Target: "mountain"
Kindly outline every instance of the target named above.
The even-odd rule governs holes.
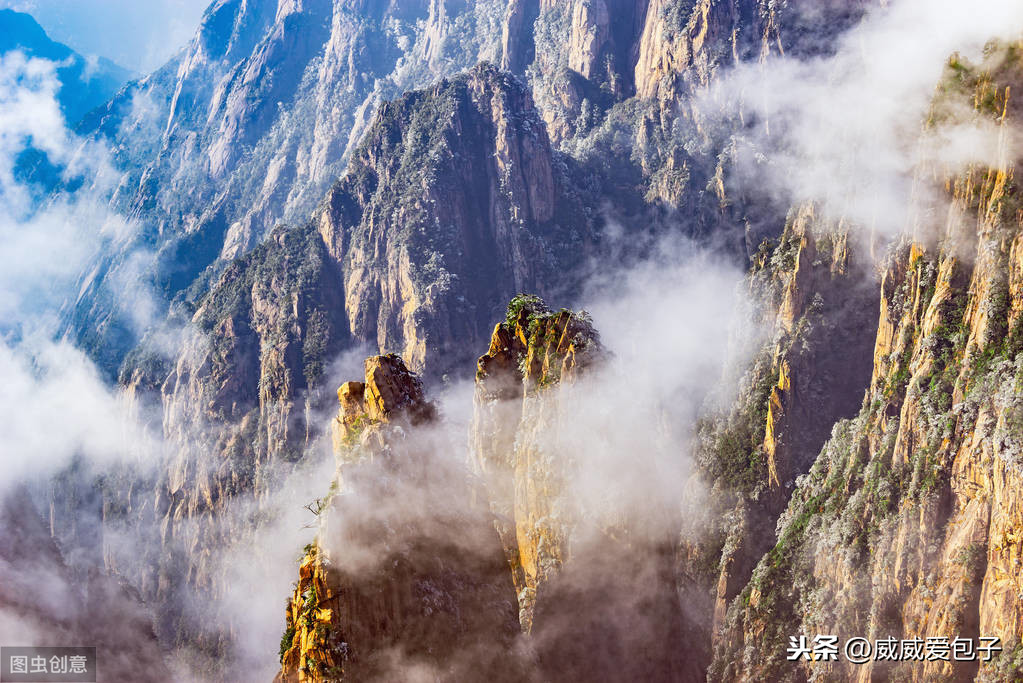
[[[766,3],[726,12],[716,3],[636,6],[633,27],[619,33],[587,4],[403,3],[345,0],[294,3],[219,1],[210,6],[193,41],[165,67],[130,84],[79,124],[78,133],[106,142],[124,176],[109,201],[141,226],[136,241],[108,254],[83,280],[66,314],[67,332],[118,380],[141,415],[152,401],[163,417],[150,426],[165,440],[170,456],[150,474],[130,467],[105,479],[103,525],[110,534],[130,533],[141,539],[135,549],[113,547],[103,561],[138,589],[156,613],[156,634],[167,646],[200,652],[214,670],[231,656],[231,620],[217,603],[230,586],[230,568],[215,549],[246,544],[259,532],[246,505],[260,509],[325,431],[319,417],[331,394],[329,360],[360,344],[400,354],[429,380],[471,375],[473,357],[513,294],[532,290],[553,300],[571,298],[599,260],[639,258],[665,229],[686,215],[687,234],[725,242],[735,259],[749,252],[772,209],[754,214],[722,194],[726,165],[712,141],[671,104],[707,82],[706,70],[730,54],[762,59],[788,24]],[[138,254],[156,254],[140,283],[169,305],[170,322],[190,330],[176,347],[138,335],[122,291],[125,282],[137,282]],[[818,55],[856,14],[844,8],[804,49]],[[517,75],[477,61],[498,62],[530,41]],[[689,47],[687,35],[706,30],[714,38]],[[609,224],[625,224],[632,239],[616,240]],[[519,12],[535,13],[532,40]],[[806,32],[798,26],[788,48],[797,51]],[[693,57],[673,71],[676,51]],[[650,552],[667,558],[662,538]]]
[[[231,259],[253,248],[280,222],[304,222],[339,177],[379,104],[411,88],[427,86],[439,77],[453,75],[497,53],[501,3],[441,3],[424,1],[396,3],[373,0],[349,0],[296,2],[219,0],[210,6],[193,41],[169,64],[132,85],[81,124],[78,132],[107,141],[125,175],[112,199],[113,205],[142,223],[138,240],[112,255],[94,277],[82,283],[82,293],[67,313],[67,328],[112,374],[137,340],[128,323],[132,313],[118,309],[116,293],[107,284],[127,268],[131,253],[144,249],[158,256],[144,277],[161,301],[195,297],[184,292],[200,275],[212,280]]]
[[[527,89],[517,80],[485,64],[462,75],[381,106],[340,182],[327,194],[322,211],[314,217],[325,244],[343,272],[350,331],[354,339],[401,352],[414,369],[429,369],[433,375],[460,370],[458,362],[466,360],[465,340],[484,341],[493,318],[516,291],[552,292],[572,287],[572,274],[600,242],[599,225],[586,206],[595,199],[579,184],[573,160],[554,152]]]
[[[728,232],[737,250],[755,249],[768,218],[763,210],[748,215],[722,188],[728,170],[727,137],[713,140],[691,113],[673,106],[705,84],[725,58],[765,59],[781,41],[790,53],[826,54],[830,39],[854,22],[865,3],[813,10],[814,26],[805,27],[799,2],[784,11],[767,2],[712,3],[664,2],[613,5],[614,12],[628,11],[629,22],[610,24],[605,4],[433,0],[397,3],[380,0],[218,1],[210,6],[193,41],[164,67],[130,85],[80,124],[79,133],[106,141],[124,175],[110,202],[142,225],[138,238],[111,255],[85,279],[65,312],[65,328],[112,376],[138,339],[132,312],[119,307],[116,282],[139,279],[137,251],[157,254],[141,277],[160,303],[195,302],[230,260],[253,248],[280,222],[303,223],[345,170],[381,103],[472,67],[481,61],[506,65],[526,83],[551,141],[583,166],[581,183],[621,215],[613,219],[639,225],[657,224],[655,213],[686,216],[692,233]],[[707,36],[690,46],[688,35]],[[597,211],[602,201],[596,198],[587,211]]]
[[[1000,162],[954,170],[928,160],[900,200],[915,211],[892,241],[812,200],[794,202],[746,166],[738,148],[780,123],[713,87],[733,69],[765,75],[783,54],[802,68],[825,60],[875,3],[756,0],[538,1],[216,0],[190,44],[163,68],[128,85],[81,120],[77,133],[107,145],[122,176],[109,204],[141,226],[137,238],[104,254],[68,301],[63,332],[90,354],[162,449],[157,456],[97,474],[69,472],[50,489],[51,534],[77,569],[117,575],[152,612],[154,636],[201,680],[268,677],[274,654],[259,634],[259,662],[247,662],[247,630],[268,599],[280,628],[278,680],[1007,680],[1019,680],[1021,623],[1018,419],[1021,221],[1015,178],[1021,45],[990,44],[983,64],[952,56],[920,135],[958,116],[998,131]],[[845,638],[999,637],[1005,652],[993,662],[791,662],[788,637],[829,633]],[[710,286],[719,267],[746,271],[737,327],[723,368],[688,347],[701,323],[672,297],[678,278],[642,277],[690,258]],[[333,474],[317,476],[309,533],[275,526],[297,502],[289,477],[308,474],[323,454]],[[292,588],[266,598],[251,576],[307,540]],[[585,311],[550,310],[545,301],[573,304],[596,286],[608,297],[641,290],[598,329]],[[153,319],[137,330],[125,283],[147,290],[157,302]],[[696,287],[706,318],[719,315],[720,294]],[[688,256],[692,244],[718,254],[721,264]],[[369,357],[357,377],[345,366],[354,353]]]
[[[603,473],[597,507],[578,487],[578,468],[600,467],[600,461],[576,440],[572,403],[586,395],[606,362],[593,326],[576,313],[549,311],[538,297],[516,297],[478,362],[470,446],[474,500],[488,502],[517,594],[520,623],[531,647],[524,657],[495,640],[510,666],[526,668],[515,680],[709,680],[716,681],[861,680],[1020,680],[1023,602],[1019,564],[1020,459],[1018,422],[1021,351],[1020,250],[1023,222],[1017,195],[1017,155],[1011,134],[1022,112],[1009,96],[1022,76],[1019,45],[989,44],[981,64],[951,57],[923,133],[945,113],[966,106],[1000,128],[997,166],[976,165],[950,175],[939,162],[917,171],[911,226],[874,262],[844,221],[825,217],[814,203],[793,206],[778,238],[763,242],[746,278],[761,320],[772,332],[751,361],[736,361],[745,374],[731,408],[700,421],[693,494],[704,511],[688,521],[674,518],[649,491],[638,516],[614,496],[615,483],[640,474],[656,457],[629,459],[629,472]],[[342,385],[334,445],[339,467],[289,608],[281,680],[345,680],[400,628],[368,642],[347,637],[359,629],[357,603],[326,569],[364,552],[365,538],[337,534],[334,499],[348,500],[363,482],[345,475],[379,443],[373,435],[383,417],[359,403],[362,395],[395,395],[376,387],[370,358],[365,382]],[[996,641],[994,657],[946,658],[922,654],[854,663],[844,659],[795,662],[788,656],[794,634],[836,634],[839,643],[855,637],[902,646],[931,640]],[[331,609],[317,614],[309,600],[309,575],[330,595]],[[397,677],[425,662],[415,653],[379,675]],[[375,576],[388,584],[379,594],[405,594],[407,577]],[[923,187],[946,193],[945,213],[934,214]],[[659,538],[650,519],[667,519],[671,532]],[[467,532],[450,518],[444,526],[453,538]],[[600,407],[615,415],[620,407],[606,394]],[[416,463],[397,461],[401,471],[416,472]]]
[[[1000,128],[997,166],[976,165],[948,176],[940,163],[920,167],[915,182],[946,193],[945,213],[936,215],[917,194],[911,228],[887,245],[878,273],[846,223],[825,218],[813,204],[794,206],[777,241],[764,242],[747,275],[760,318],[773,332],[748,364],[731,408],[700,422],[694,483],[703,513],[680,520],[647,489],[639,512],[614,495],[616,483],[636,477],[657,458],[628,458],[629,471],[601,472],[598,505],[579,488],[580,470],[602,466],[578,437],[572,404],[592,392],[608,361],[595,330],[580,313],[550,311],[538,297],[515,297],[477,366],[470,448],[471,470],[443,480],[476,487],[465,509],[484,500],[490,507],[530,649],[526,655],[476,631],[515,673],[512,680],[790,681],[797,680],[1020,681],[1023,596],[1020,580],[1020,416],[1023,211],[1018,200],[1018,159],[1010,133],[1023,111],[1008,95],[1023,77],[1020,45],[989,44],[984,62],[973,64],[953,56],[939,86],[930,121],[965,104]],[[384,668],[381,677],[399,677],[430,660],[410,647],[406,658],[381,662],[375,648],[384,643],[424,642],[399,625],[367,640],[351,637],[389,605],[370,611],[329,568],[347,563],[379,538],[339,533],[345,511],[367,482],[351,471],[368,463],[410,474],[424,464],[384,448],[376,435],[390,420],[368,397],[385,396],[406,407],[422,402],[419,380],[409,379],[415,395],[378,386],[377,359],[369,359],[365,381],[343,384],[333,443],[339,464],[289,606],[280,680],[357,680],[367,659]],[[793,634],[836,634],[840,642],[859,636],[873,643],[996,642],[992,657],[879,656],[862,664],[841,659],[793,662],[789,655]],[[376,572],[377,595],[418,593],[406,583],[430,578]],[[434,550],[471,534],[465,522],[445,517]],[[400,607],[427,620],[426,633],[446,619],[412,603]],[[401,438],[423,447],[430,437],[406,422]],[[604,395],[600,406],[612,415],[626,412]],[[421,524],[433,518],[430,508],[410,513]],[[450,672],[446,655],[430,671]],[[668,520],[663,537],[653,519]]]
[[[841,680],[869,678],[920,680],[1019,680],[1022,598],[1018,560],[1020,461],[1018,443],[1020,336],[1019,246],[1021,234],[1016,155],[1006,131],[1018,124],[1021,108],[1007,97],[1023,76],[1018,55],[1021,46],[989,44],[984,62],[973,64],[951,57],[931,115],[939,117],[943,107],[965,101],[1002,128],[997,166],[976,165],[957,175],[943,175],[940,167],[923,166],[916,180],[921,187],[934,183],[947,197],[946,215],[912,215],[913,227],[891,246],[870,310],[871,372],[858,375],[864,398],[857,413],[835,422],[818,455],[803,467],[777,525],[773,546],[754,565],[747,564],[723,599],[711,677],[716,680],[758,680],[778,678],[787,668],[783,642],[793,633],[832,633],[876,639],[999,638],[995,658],[962,659],[874,660],[855,667],[847,662],[804,664],[807,676],[822,670]],[[767,432],[800,417],[790,409],[811,396],[789,378],[785,363],[769,398]],[[801,239],[802,250],[818,248],[827,232]],[[769,437],[763,444],[771,466]]]
[[[0,12],[0,56],[17,50],[29,58],[35,57],[59,63],[56,73],[60,86],[57,97],[62,113],[69,124],[75,124],[92,109],[106,103],[133,74],[129,71],[102,57],[84,57],[65,45],[51,40],[40,25],[28,14],[3,8]]]
[[[273,489],[280,469],[299,461],[324,433],[321,415],[331,397],[329,363],[345,350],[361,344],[399,349],[422,368],[427,350],[444,353],[431,378],[471,357],[464,340],[485,340],[487,323],[519,287],[556,292],[571,284],[555,267],[584,259],[596,229],[583,210],[566,161],[559,164],[523,84],[487,64],[381,107],[345,173],[305,224],[275,229],[263,243],[232,261],[209,285],[190,318],[192,332],[172,359],[145,345],[129,355],[119,380],[138,402],[159,401],[164,418],[159,428],[175,454],[154,480],[145,481],[160,501],[155,510],[139,500],[119,499],[106,524],[162,528],[164,536],[143,563],[134,555],[118,562],[125,573],[140,572],[136,582],[152,587],[145,595],[165,619],[157,633],[175,639],[182,628],[176,586],[141,578],[155,569],[217,583],[222,579],[215,557],[182,550],[211,542],[207,535],[238,539],[251,532],[246,518],[235,519],[231,510],[238,498],[261,497]],[[218,631],[220,624],[212,619],[199,630]]]
[[[469,480],[460,476],[460,466],[443,455],[448,445],[426,438],[408,438],[438,421],[437,410],[424,393],[422,383],[395,355],[368,358],[363,381],[347,381],[338,392],[341,404],[335,436],[346,452],[326,499],[321,500],[320,544],[308,546],[288,609],[287,626],[281,642],[282,680],[295,680],[301,671],[315,677],[368,680],[392,676],[406,666],[434,667],[458,678],[480,677],[511,681],[521,679],[522,669],[503,653],[514,649],[519,632],[514,586],[488,511],[471,503]],[[350,552],[357,547],[365,549],[366,567]]]
[[[5,640],[32,639],[41,646],[62,646],[76,642],[90,642],[105,654],[104,675],[120,680],[157,681],[166,680],[171,674],[164,660],[164,654],[153,632],[148,611],[135,592],[106,573],[93,571],[63,554],[37,504],[41,497],[27,487],[18,486],[13,492],[5,496],[0,511],[5,533],[0,541],[0,555],[4,560],[4,580],[0,595],[0,614],[3,618],[2,632]],[[38,599],[44,591],[54,597],[53,601]]]

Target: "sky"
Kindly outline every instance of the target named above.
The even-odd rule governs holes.
[[[9,8],[31,14],[54,40],[64,43],[83,54],[105,57],[126,68],[141,74],[158,68],[191,38],[200,21],[203,12],[211,0],[0,0],[0,8]]]

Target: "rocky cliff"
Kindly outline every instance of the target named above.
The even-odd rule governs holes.
[[[462,76],[382,106],[345,175],[324,199],[313,220],[297,228],[278,227],[262,244],[196,283],[197,303],[183,302],[177,312],[192,314],[182,348],[175,359],[165,360],[157,343],[143,343],[127,357],[119,379],[133,397],[160,402],[163,422],[153,427],[169,447],[170,457],[157,473],[129,485],[134,474],[121,473],[128,493],[112,490],[107,527],[134,523],[153,530],[141,555],[108,560],[135,576],[147,599],[159,606],[161,636],[175,642],[198,638],[204,649],[216,652],[228,642],[217,618],[191,619],[181,611],[181,593],[196,590],[212,601],[223,592],[225,577],[215,555],[206,550],[236,543],[253,533],[250,516],[232,511],[245,501],[260,502],[324,431],[315,416],[325,408],[327,366],[341,351],[360,343],[404,352],[416,370],[430,366],[432,378],[468,365],[473,341],[486,338],[480,319],[491,320],[517,286],[553,291],[572,284],[556,268],[585,257],[588,224],[565,167],[551,149],[524,87],[491,67],[483,65]]]
[[[1021,218],[1015,180],[1017,156],[1010,131],[1020,112],[1008,95],[1019,82],[1018,46],[989,49],[987,63],[974,66],[953,57],[934,109],[939,116],[943,97],[969,97],[980,115],[996,120],[1001,128],[1001,162],[943,178],[949,208],[943,217],[922,211],[915,217],[912,230],[892,247],[884,263],[870,382],[858,415],[838,422],[807,474],[797,478],[791,500],[778,522],[776,542],[757,564],[749,581],[728,605],[711,672],[712,680],[796,680],[822,676],[830,680],[1018,680],[1020,676],[1021,605],[1018,527],[1020,471],[1016,422],[1019,377],[1018,280]],[[800,670],[784,659],[789,636],[799,633],[900,639],[997,637],[1003,650],[991,660],[951,661],[922,657],[911,661],[804,662]],[[942,177],[939,169],[925,169],[917,182],[925,184]]]
[[[749,276],[750,295],[759,307],[754,313],[769,334],[740,382],[741,390],[730,412],[724,417],[707,416],[700,424],[697,457],[704,475],[711,484],[713,513],[708,517],[708,535],[702,541],[721,553],[707,573],[715,594],[714,625],[719,627],[729,603],[748,580],[755,563],[773,542],[773,526],[787,503],[796,477],[808,470],[837,419],[854,414],[870,378],[871,343],[861,332],[870,324],[877,306],[876,282],[869,261],[848,244],[843,226],[822,219],[812,204],[793,209],[779,242],[763,242]]]
[[[128,468],[106,477],[100,509],[105,530],[133,529],[144,542],[129,552],[111,542],[98,562],[129,580],[157,610],[156,633],[164,643],[204,652],[214,678],[232,654],[231,619],[212,612],[228,578],[216,551],[253,534],[269,493],[325,430],[316,413],[330,403],[328,361],[358,343],[388,355],[371,358],[364,381],[343,384],[333,438],[338,464],[332,491],[320,502],[318,539],[304,554],[281,645],[282,680],[436,677],[583,680],[721,680],[986,677],[1010,680],[1020,633],[1016,405],[1020,272],[1012,121],[1013,54],[996,69],[952,62],[947,92],[971,97],[977,111],[1004,125],[1003,164],[943,178],[951,209],[943,225],[921,213],[913,236],[894,248],[878,275],[851,227],[806,204],[781,212],[732,180],[729,138],[749,126],[739,102],[713,131],[691,103],[729,63],[764,60],[771,54],[822,55],[870,3],[811,3],[575,0],[571,2],[235,2],[212,4],[193,43],[166,68],[129,86],[80,129],[111,142],[126,173],[112,202],[143,223],[141,236],[85,277],[67,324],[107,369],[119,367],[126,396],[161,407],[151,424],[171,453],[154,474]],[[498,326],[506,300],[520,290],[569,297],[596,258],[645,247],[670,223],[684,220],[687,235],[709,236],[753,262],[748,287],[769,338],[742,374],[740,395],[698,424],[696,502],[660,499],[653,489],[639,505],[619,490],[657,480],[656,456],[601,470],[577,429],[601,416],[595,438],[614,432],[618,394],[597,409],[587,398],[594,376],[626,395],[628,374],[614,374],[587,317],[520,297]],[[1008,654],[984,667],[788,665],[783,660],[789,634],[827,632],[898,637],[947,633],[1002,636]],[[158,255],[146,279],[189,334],[169,351],[156,334],[138,341],[116,311],[118,273],[140,246]],[[469,373],[488,336],[476,372],[469,472],[441,454],[455,452],[414,371],[430,382]],[[76,525],[76,494],[57,486],[53,533],[83,547],[91,531]]]
[[[553,314],[537,296],[519,296],[510,305],[507,320],[495,326],[488,352],[479,358],[477,366],[474,419],[471,430],[474,470],[482,477],[516,586],[523,629],[531,630],[537,591],[559,571],[567,556],[568,530],[573,525],[570,496],[559,484],[571,463],[548,446],[544,436],[555,434],[557,418],[553,386],[571,382],[573,377],[601,354],[598,336],[587,320],[566,310]]]
[[[479,359],[477,377],[477,416],[473,428],[473,443],[480,451],[473,461],[474,478],[465,463],[449,460],[450,444],[441,444],[435,408],[426,400],[421,382],[396,355],[367,359],[364,382],[347,382],[338,389],[340,410],[332,425],[338,468],[329,495],[321,502],[317,537],[302,560],[299,581],[289,605],[282,645],[282,680],[359,680],[427,662],[447,679],[462,667],[503,680],[528,680],[530,657],[517,645],[521,631],[531,627],[536,588],[565,558],[566,523],[556,523],[535,506],[562,505],[540,494],[514,503],[516,488],[553,483],[556,468],[513,467],[511,447],[517,429],[531,427],[508,413],[507,401],[520,408],[526,374],[531,395],[573,373],[577,353],[595,352],[599,345],[591,326],[568,312],[551,314],[537,297],[520,297],[513,302],[508,322],[497,325],[489,353]],[[520,552],[516,526],[520,527],[524,546]],[[395,616],[381,622],[380,613]]]
[[[414,369],[437,375],[465,368],[467,342],[482,343],[491,323],[515,291],[535,290],[547,293],[570,286],[570,277],[600,237],[562,156],[554,153],[526,89],[517,80],[484,64],[464,75],[384,105],[349,164],[345,177],[331,190],[315,220],[331,255],[341,265],[352,337],[380,348],[399,351]]]
[[[765,65],[770,56],[820,57],[833,51],[835,39],[878,3],[871,0],[837,3],[799,2],[658,0],[638,2],[591,1],[551,2],[521,0],[511,5],[505,30],[506,68],[516,68],[520,54],[535,54],[533,63],[523,67],[552,140],[580,161],[615,162],[612,174],[635,173],[629,183],[639,185],[646,202],[684,218],[688,230],[696,234],[731,233],[737,248],[755,251],[763,235],[777,236],[777,226],[785,215],[734,175],[734,136],[763,125],[740,98],[719,102],[710,122],[699,95],[730,67],[744,63]],[[523,19],[536,14],[531,34]]]
[[[585,314],[549,310],[537,296],[513,298],[505,321],[495,326],[490,347],[478,361],[470,447],[472,473],[445,463],[443,453],[450,448],[431,431],[435,418],[418,382],[395,355],[368,359],[365,382],[346,382],[338,391],[341,410],[334,423],[338,471],[330,494],[323,502],[317,539],[301,562],[300,579],[289,603],[282,652],[282,680],[360,680],[394,664],[395,649],[404,667],[429,661],[429,671],[443,679],[457,678],[460,667],[471,666],[471,678],[496,677],[500,680],[700,680],[700,662],[677,645],[690,627],[677,601],[674,536],[647,516],[673,518],[671,511],[646,498],[637,510],[609,483],[596,496],[578,486],[590,464],[574,430],[579,394],[608,358]],[[422,608],[422,581],[429,585],[430,609]],[[640,458],[634,467],[640,471],[650,463]]]
[[[3,571],[3,581],[0,585],[0,637],[4,642],[46,647],[57,647],[82,644],[97,648],[97,658],[103,671],[100,680],[166,681],[172,676],[153,630],[147,609],[137,592],[129,585],[80,561],[73,553],[64,552],[52,536],[53,531],[37,507],[44,497],[28,486],[16,485],[11,489],[5,488],[0,505],[0,519],[4,532],[0,537],[0,565]],[[99,548],[94,546],[86,550],[97,552]]]
[[[487,1],[476,3],[422,1],[394,3],[377,0],[260,0],[253,2],[218,0],[210,5],[192,42],[162,68],[126,86],[108,104],[85,119],[77,131],[107,144],[123,176],[110,201],[115,208],[139,222],[139,236],[130,244],[120,245],[83,281],[80,294],[67,310],[66,328],[112,372],[137,339],[130,312],[119,309],[116,283],[126,278],[151,283],[159,305],[177,296],[210,266],[218,273],[231,259],[258,245],[280,221],[303,223],[341,173],[381,102],[498,56],[501,3]],[[131,255],[141,251],[154,253],[140,273]]]
[[[653,221],[647,203],[688,217],[692,233],[734,228],[737,246],[749,225],[758,230],[764,211],[737,206],[745,190],[729,186],[729,134],[744,126],[739,102],[724,105],[734,109],[729,130],[711,131],[701,126],[692,96],[728,64],[784,51],[791,54],[826,54],[835,36],[859,17],[866,3],[519,1],[219,0],[208,9],[193,41],[163,68],[130,84],[82,122],[78,132],[105,142],[123,175],[110,201],[141,226],[131,243],[118,245],[80,282],[79,294],[65,307],[65,329],[112,373],[142,331],[158,320],[171,300],[195,302],[232,259],[253,248],[280,222],[303,223],[354,158],[380,104],[488,60],[526,78],[546,130],[546,135],[587,168],[585,180],[594,193],[614,198],[615,210],[644,226]],[[117,282],[140,280],[153,289],[158,319],[139,324],[117,299]]]
[[[540,680],[699,680],[699,663],[677,646],[688,626],[677,601],[673,538],[654,520],[673,517],[670,507],[663,508],[653,493],[637,508],[613,482],[602,482],[598,494],[585,485],[587,470],[601,472],[600,455],[587,452],[586,442],[593,435],[577,433],[583,395],[596,389],[587,383],[602,374],[608,357],[585,313],[550,311],[538,297],[520,296],[511,301],[506,320],[495,327],[488,352],[478,359],[473,421],[470,432],[471,458],[492,511],[518,595],[519,619],[534,657],[534,669]],[[621,483],[641,480],[656,458],[649,454],[630,463],[633,472],[619,472]]]
[[[421,675],[446,680],[522,680],[525,672],[516,665],[515,643],[519,632],[512,581],[488,512],[471,500],[470,482],[464,463],[451,460],[451,447],[440,431],[435,407],[426,400],[421,382],[396,355],[370,357],[365,364],[365,380],[344,383],[338,392],[341,408],[334,422],[337,471],[328,495],[319,502],[319,525],[316,541],[308,547],[286,615],[286,629],[281,641],[282,681],[337,680],[400,680]]]

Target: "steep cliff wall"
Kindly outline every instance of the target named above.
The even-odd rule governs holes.
[[[217,617],[184,622],[183,595],[192,590],[215,599],[226,580],[211,548],[226,547],[252,532],[248,517],[233,518],[234,501],[260,501],[323,430],[314,417],[329,401],[323,383],[327,364],[343,350],[363,341],[374,347],[404,351],[414,369],[430,368],[431,377],[471,369],[472,341],[485,339],[486,326],[517,287],[540,287],[543,292],[571,284],[556,268],[586,256],[589,226],[563,166],[551,149],[525,89],[491,67],[485,67],[383,106],[349,170],[324,201],[314,220],[299,228],[278,228],[259,246],[193,285],[199,301],[180,307],[191,314],[191,330],[177,358],[166,362],[156,345],[143,344],[127,358],[120,377],[128,392],[140,401],[156,398],[162,405],[163,421],[153,427],[169,447],[169,462],[153,476],[121,471],[115,478],[123,488],[111,487],[106,525],[131,524],[153,531],[135,556],[105,559],[136,578],[146,597],[161,606],[160,636],[185,642],[200,632],[204,648],[216,651],[224,644]]]
[[[870,328],[878,306],[877,282],[868,258],[847,243],[846,227],[823,219],[813,205],[793,208],[779,242],[763,242],[748,279],[750,299],[757,305],[740,327],[740,335],[761,326],[765,339],[739,381],[740,393],[722,415],[712,411],[699,421],[696,457],[700,473],[695,477],[711,490],[699,506],[703,511],[688,522],[679,556],[683,576],[692,583],[685,591],[694,602],[705,600],[703,590],[711,596],[706,618],[692,644],[707,665],[710,660],[711,645],[731,603],[747,583],[755,565],[774,542],[774,525],[786,506],[798,476],[808,471],[836,420],[854,415],[870,380],[871,338],[862,331]]]
[[[686,621],[678,604],[674,566],[673,510],[650,494],[637,509],[622,491],[645,479],[656,457],[649,453],[628,461],[629,471],[617,471],[620,482],[601,481],[593,491],[585,481],[600,467],[585,443],[593,434],[578,434],[580,397],[597,389],[587,384],[600,376],[608,357],[586,315],[563,310],[550,312],[538,297],[520,296],[512,300],[506,320],[495,327],[488,352],[479,358],[470,444],[474,468],[482,483],[480,494],[489,502],[518,594],[519,620],[535,659],[533,667],[540,680],[701,680],[699,662],[677,644],[686,638]]]
[[[210,266],[218,273],[232,259],[255,247],[279,222],[303,222],[342,172],[350,154],[355,150],[379,103],[473,66],[481,60],[498,60],[502,3],[419,0],[396,3],[379,0],[219,0],[210,5],[193,40],[163,68],[131,84],[80,124],[79,134],[96,137],[108,145],[122,178],[110,202],[116,209],[140,223],[140,235],[130,244],[121,246],[84,279],[78,297],[67,309],[67,329],[112,372],[135,341],[130,313],[118,309],[118,284],[125,277],[137,279],[131,254],[140,250],[157,254],[140,276],[153,284],[158,304],[170,302]]]
[[[566,456],[555,453],[544,436],[556,433],[557,413],[552,387],[562,382],[570,383],[574,374],[601,354],[598,337],[588,322],[565,310],[553,314],[537,297],[521,296],[512,301],[507,320],[495,326],[488,352],[479,358],[477,366],[474,421],[471,430],[474,467],[484,481],[519,596],[520,617],[524,630],[530,631],[538,589],[561,568],[567,553],[568,533],[575,512],[570,509],[572,502],[559,484],[570,466]]]
[[[784,55],[802,57],[828,55],[834,48],[836,38],[858,21],[877,0],[835,3],[804,0],[782,3],[753,0],[655,0],[625,3],[605,0],[575,0],[571,2],[517,2],[509,12],[505,30],[506,68],[516,69],[525,53],[536,55],[525,71],[552,140],[581,160],[616,139],[626,148],[604,157],[621,165],[626,158],[639,167],[647,200],[679,210],[692,223],[712,222],[716,214],[729,213],[727,220],[716,220],[717,228],[728,223],[759,222],[735,208],[727,212],[726,207],[744,198],[739,187],[728,187],[731,134],[760,123],[743,117],[743,101],[722,102],[721,122],[709,123],[697,105],[698,96],[731,66],[746,63],[765,64],[769,57]],[[537,15],[530,34],[526,18]]]
[[[340,183],[332,189],[315,221],[332,256],[342,267],[352,337],[383,349],[399,351],[414,369],[436,376],[466,368],[469,348],[484,342],[491,322],[514,292],[528,290],[550,292],[569,284],[575,268],[598,237],[561,157],[552,152],[542,123],[533,110],[529,93],[514,79],[484,64],[463,75],[383,106]]]
[[[179,358],[170,366],[153,350],[132,355],[132,373],[121,376],[127,393],[141,405],[157,400],[162,408],[162,422],[151,426],[167,448],[168,458],[157,467],[123,467],[108,476],[104,486],[103,523],[115,536],[126,527],[140,540],[134,547],[113,546],[103,562],[128,578],[158,610],[157,634],[168,643],[196,644],[214,654],[230,640],[221,618],[210,612],[225,586],[225,569],[211,550],[236,544],[253,532],[253,524],[240,501],[257,500],[274,487],[287,464],[298,460],[323,428],[309,418],[325,405],[329,395],[321,389],[325,367],[349,339],[337,269],[312,225],[303,229],[279,230],[265,243],[227,269],[193,315],[194,329]]]
[[[691,101],[728,64],[765,58],[768,54],[820,54],[873,3],[770,3],[759,0],[622,2],[618,0],[575,0],[571,2],[424,0],[396,3],[377,0],[219,1],[211,5],[193,41],[162,69],[131,84],[82,123],[80,132],[106,141],[123,176],[111,200],[116,208],[142,224],[139,236],[129,245],[120,245],[86,276],[66,312],[66,330],[112,372],[139,336],[130,315],[118,308],[117,283],[126,277],[151,282],[159,305],[178,299],[195,301],[206,292],[201,286],[186,291],[209,267],[214,275],[265,238],[279,221],[302,222],[348,165],[381,103],[487,60],[526,77],[549,137],[580,161],[590,161],[591,182],[621,205],[642,199],[690,215],[696,232],[748,221],[743,209],[724,210],[741,197],[726,195],[728,131],[718,138],[701,126]],[[137,251],[154,252],[156,259],[138,274]],[[745,125],[731,103],[735,130]]]
[[[939,96],[969,97],[981,116],[995,118],[1002,128],[1000,163],[943,179],[949,207],[943,217],[921,210],[911,233],[892,248],[885,264],[870,386],[857,417],[839,422],[807,475],[799,478],[790,503],[778,523],[776,545],[760,560],[748,584],[730,605],[710,676],[715,680],[799,679],[817,675],[836,680],[1019,680],[1023,627],[1020,582],[1018,411],[1020,376],[1018,256],[1022,232],[1016,179],[1018,151],[1011,133],[1020,111],[1008,95],[1020,83],[1019,46],[992,49],[989,63],[975,68],[954,57]],[[784,659],[789,636],[803,633],[869,638],[998,637],[1004,651],[992,661],[949,661],[927,658],[898,662],[804,662],[800,671]],[[940,169],[925,169],[917,182],[924,185],[941,176]]]
[[[164,659],[164,653],[153,631],[150,614],[136,592],[113,576],[96,571],[70,552],[59,547],[38,507],[43,497],[29,487],[18,485],[10,489],[6,487],[0,500],[0,567],[4,576],[0,586],[0,637],[4,642],[44,647],[61,647],[81,643],[97,648],[97,661],[102,670],[101,680],[167,681],[171,675]],[[88,551],[99,552],[98,543]]]

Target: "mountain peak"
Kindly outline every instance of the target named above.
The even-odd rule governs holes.
[[[51,39],[40,24],[30,14],[3,8],[0,12],[0,55],[16,51],[22,52],[26,57],[43,59],[59,63],[56,70],[60,86],[57,98],[63,114],[68,123],[73,125],[89,111],[107,101],[123,83],[132,77],[132,73],[105,58],[81,55],[68,46]]]

